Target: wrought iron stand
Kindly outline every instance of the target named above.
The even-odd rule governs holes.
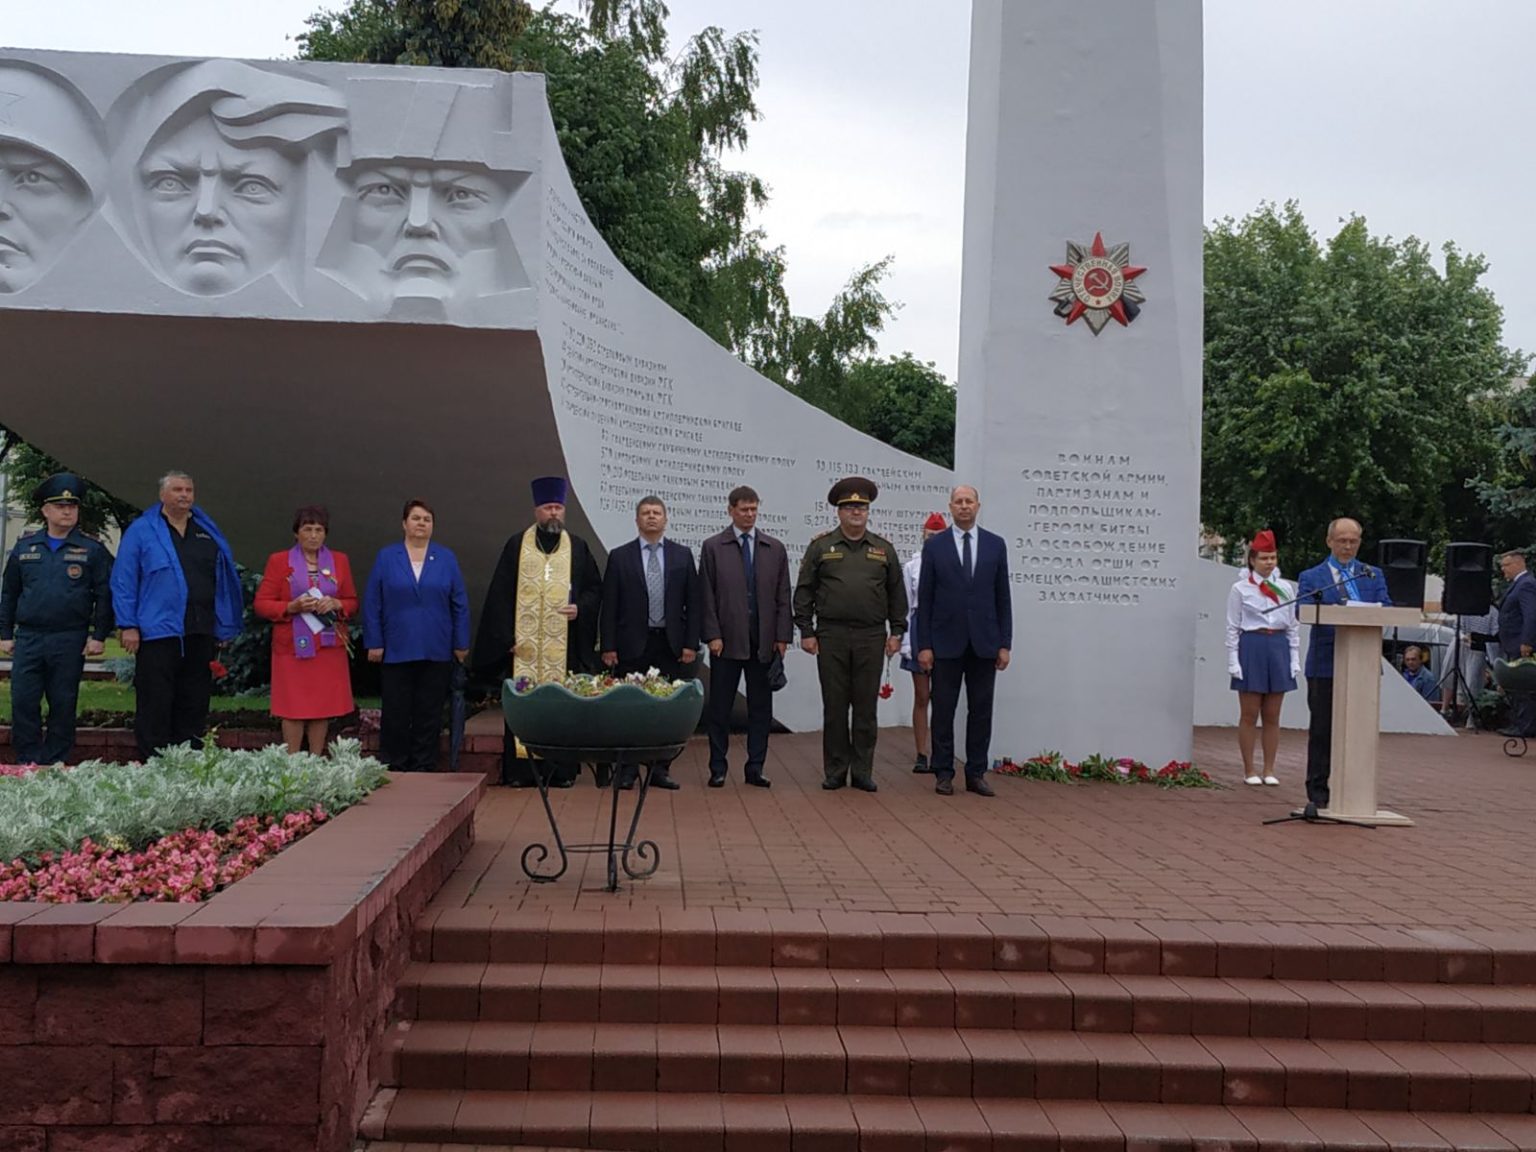
[[[635,840],[637,829],[651,783],[651,763],[669,763],[682,753],[685,743],[654,746],[592,748],[522,743],[534,755],[533,770],[561,863],[552,875],[535,870],[552,855],[546,844],[534,842],[525,847],[520,861],[525,874],[536,883],[554,882],[566,873],[571,854],[607,853],[607,892],[617,892],[619,867],[633,880],[651,876],[659,867],[659,848],[653,840]],[[549,797],[549,778],[551,761],[613,763],[609,836],[606,842],[567,844],[562,838]],[[625,839],[618,841],[617,828],[621,782],[626,766],[640,767],[636,800]],[[630,855],[637,857],[639,868],[631,867]]]

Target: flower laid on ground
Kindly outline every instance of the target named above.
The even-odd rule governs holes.
[[[159,839],[137,853],[121,837],[109,836],[104,844],[86,838],[76,850],[60,854],[42,852],[34,865],[21,858],[0,866],[0,901],[85,902],[199,902],[250,874],[263,863],[331,817],[318,806],[310,810],[293,812],[284,816],[242,817],[224,832],[191,828]]]
[[[213,679],[217,680],[225,678],[228,674],[228,668],[218,660],[214,659],[209,662],[209,668]]]
[[[669,679],[653,666],[644,673],[637,672],[621,677],[606,673],[597,674],[567,673],[561,680],[548,682],[559,683],[574,695],[589,698],[598,697],[621,685],[631,685],[659,698],[671,697],[679,689],[686,686],[690,681]],[[521,696],[533,691],[540,683],[525,675],[514,679],[513,691]]]
[[[0,777],[21,777],[28,776],[40,770],[42,766],[34,763],[9,765],[0,764]]]
[[[1208,774],[1186,761],[1171,761],[1155,771],[1143,762],[1129,758],[1112,758],[1099,755],[1090,756],[1079,762],[1070,762],[1057,751],[1045,751],[1020,763],[1006,757],[993,766],[997,774],[1054,782],[1097,781],[1116,783],[1152,783],[1165,788],[1219,788]]]
[[[364,797],[388,778],[384,766],[364,755],[357,740],[337,740],[326,757],[289,753],[280,745],[254,750],[221,749],[211,744],[198,751],[184,745],[167,749],[143,764],[120,765],[89,761],[73,768],[45,767],[22,775],[0,775],[0,862],[22,861],[30,871],[65,854],[83,852],[87,843],[128,852],[144,851],[162,839],[189,832],[229,834],[246,818],[282,820],[294,813],[320,811],[335,815]]]

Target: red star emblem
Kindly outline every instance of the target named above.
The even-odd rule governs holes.
[[[1111,317],[1122,326],[1128,326],[1137,316],[1146,297],[1133,282],[1146,271],[1145,267],[1129,265],[1129,243],[1106,247],[1100,233],[1096,233],[1090,246],[1068,241],[1066,263],[1048,266],[1060,279],[1048,298],[1055,303],[1055,311],[1068,325],[1085,316],[1090,330],[1097,336]]]

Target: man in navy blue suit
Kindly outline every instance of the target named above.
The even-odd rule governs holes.
[[[990,798],[994,793],[984,776],[988,770],[995,674],[1008,666],[1012,641],[1011,594],[1005,540],[977,526],[980,498],[974,486],[958,486],[951,491],[951,531],[933,536],[923,546],[913,651],[917,651],[919,666],[932,672],[931,760],[938,795],[952,795],[955,770],[954,719],[962,683],[967,695],[965,786],[967,791]]]
[[[1509,551],[1499,557],[1501,571],[1508,585],[1499,607],[1498,620],[1498,637],[1503,657],[1508,661],[1531,656],[1536,648],[1536,580],[1527,570],[1527,563],[1523,552]],[[1500,734],[1510,736],[1529,737],[1536,734],[1536,709],[1533,705],[1533,697],[1527,693],[1509,693],[1510,726]]]
[[[646,496],[636,507],[638,538],[611,551],[604,579],[601,619],[601,654],[604,664],[621,676],[654,668],[672,679],[692,679],[696,676],[701,610],[701,592],[692,551],[665,538],[667,515],[664,503],[657,496]],[[677,790],[665,764],[652,765],[651,786]],[[637,769],[628,767],[620,786],[632,786]]]
[[[1362,539],[1362,526],[1351,518],[1339,518],[1329,523],[1326,540],[1331,553],[1325,561],[1300,573],[1297,596],[1301,609],[1313,604],[1338,605],[1350,601],[1387,605],[1391,603],[1382,573],[1357,559]],[[1309,726],[1306,788],[1308,801],[1325,808],[1330,801],[1331,749],[1333,710],[1335,627],[1314,624],[1311,628],[1306,667]]]

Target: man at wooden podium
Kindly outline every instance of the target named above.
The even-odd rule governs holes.
[[[1383,573],[1356,558],[1362,541],[1362,526],[1351,518],[1338,518],[1329,523],[1326,540],[1330,554],[1323,562],[1300,573],[1297,595],[1300,609],[1312,604],[1337,605],[1352,602],[1391,605]],[[1323,809],[1329,806],[1333,716],[1335,627],[1328,625],[1312,625],[1305,671],[1309,714],[1306,791],[1308,800]]]

